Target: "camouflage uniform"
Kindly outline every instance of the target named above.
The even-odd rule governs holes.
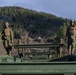
[[[73,54],[75,49],[76,39],[76,25],[75,27],[72,20],[70,23],[70,27],[69,25],[66,32],[66,35],[68,40],[67,41],[68,45],[67,50],[68,48],[68,54]]]
[[[58,47],[56,48],[57,52],[57,58],[61,58],[62,56],[62,48],[60,47]]]
[[[9,23],[7,22],[5,22],[5,27],[3,31],[2,32],[2,37],[4,48],[5,48],[8,55],[11,55],[12,49],[13,36],[13,34],[12,30],[8,27]]]
[[[18,54],[21,60],[22,56],[23,58],[24,49],[22,48],[18,48]],[[18,39],[18,45],[22,45],[21,39]]]

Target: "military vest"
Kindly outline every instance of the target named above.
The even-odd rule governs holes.
[[[4,31],[4,35],[6,36],[10,36],[11,32],[10,34],[10,28],[5,28]]]
[[[69,34],[69,36],[74,37],[75,37],[76,31],[76,27],[74,26],[69,26],[68,30]]]

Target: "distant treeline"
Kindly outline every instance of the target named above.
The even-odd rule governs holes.
[[[10,25],[14,32],[15,36],[15,38],[20,38],[22,34],[23,36],[27,34],[26,33],[27,31],[29,34],[29,36],[33,37],[42,36],[40,37],[45,37],[54,36],[60,28],[60,27],[65,24],[63,23],[68,21],[68,19],[63,19],[65,18],[58,17],[54,15],[42,12],[39,12],[23,8],[14,6],[15,7],[10,7],[12,6],[8,7],[0,7],[0,30],[4,29],[3,28],[3,21],[7,21],[11,24]]]

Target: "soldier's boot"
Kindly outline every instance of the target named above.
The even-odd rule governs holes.
[[[12,51],[9,51],[9,56],[12,56]]]
[[[7,51],[7,55],[9,56],[9,51]]]

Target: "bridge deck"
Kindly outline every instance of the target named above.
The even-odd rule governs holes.
[[[6,58],[7,58],[7,63],[6,61],[0,62],[0,74],[6,75],[7,73],[7,75],[10,74],[8,75],[13,74],[22,74],[20,75],[25,74],[23,75],[28,74],[26,75],[30,74],[34,75],[41,74],[45,75],[46,74],[50,74],[51,75],[56,74],[60,75],[58,74],[62,75],[60,74],[67,75],[74,75],[76,72],[76,62],[72,61],[73,62],[48,62],[49,59],[45,60],[46,59],[42,60],[44,59],[40,60],[42,59],[36,59],[38,60],[34,59],[36,60],[32,59],[34,60],[30,59],[32,60],[28,59],[24,61],[26,62],[18,62],[20,61],[15,62],[13,61],[13,57],[6,56],[8,57],[4,56],[2,56],[1,55],[0,60]]]

